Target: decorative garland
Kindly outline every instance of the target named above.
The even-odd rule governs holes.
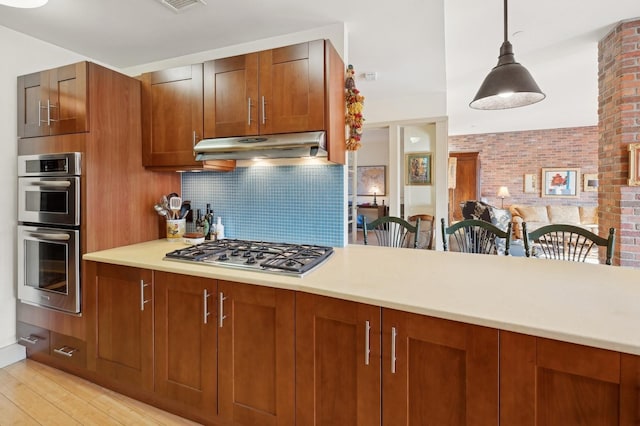
[[[346,149],[350,151],[357,151],[361,145],[360,143],[364,118],[362,113],[363,109],[364,98],[356,88],[354,79],[355,71],[352,65],[348,65],[346,72],[345,90],[346,108],[346,123],[349,127],[349,136],[346,142]]]

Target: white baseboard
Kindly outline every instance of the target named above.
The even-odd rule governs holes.
[[[0,348],[0,368],[4,367],[26,358],[26,348],[16,343]]]

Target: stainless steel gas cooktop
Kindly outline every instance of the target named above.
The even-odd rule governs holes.
[[[173,251],[166,254],[164,260],[200,263],[216,266],[227,267],[296,276],[302,276],[325,261],[333,252],[333,248],[313,245],[281,243],[228,239],[213,241],[207,241],[203,243]]]

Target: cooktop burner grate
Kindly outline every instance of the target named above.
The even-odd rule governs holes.
[[[281,243],[228,239],[214,241],[209,241],[196,245],[175,250],[165,255],[165,260],[172,260],[207,264],[216,266],[233,267],[243,269],[292,275],[301,276],[308,272],[326,260],[333,252],[333,248],[329,247],[313,245]]]

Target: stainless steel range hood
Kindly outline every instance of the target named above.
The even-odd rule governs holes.
[[[266,135],[258,136],[204,139],[197,143],[194,149],[197,161],[216,160],[240,160],[260,158],[294,158],[322,156],[327,156],[325,132],[307,132],[301,133]]]

